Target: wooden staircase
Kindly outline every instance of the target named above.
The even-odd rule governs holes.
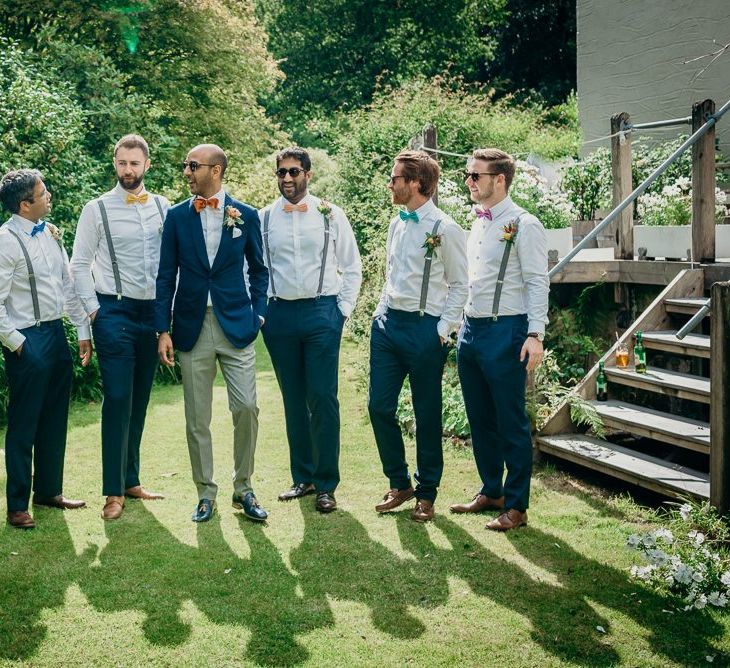
[[[553,414],[535,439],[538,450],[671,497],[709,499],[710,495],[711,410],[710,369],[711,348],[707,317],[701,327],[703,333],[694,333],[680,340],[675,337],[678,329],[706,301],[704,269],[691,269],[679,274],[602,358],[608,382],[608,402],[596,402],[597,364],[574,390],[593,405],[601,418],[606,432],[605,440],[583,433],[571,422],[569,406],[564,405]],[[643,331],[648,364],[647,374],[636,374],[633,364],[633,349],[635,332]],[[630,350],[630,367],[618,368],[615,362],[615,351],[621,343]]]

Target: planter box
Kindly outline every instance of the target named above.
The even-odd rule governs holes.
[[[584,220],[574,221],[572,225],[573,233],[573,244],[577,245],[588,233],[592,231],[597,224],[603,219],[596,219],[594,220]],[[592,240],[586,248],[588,249],[603,248],[615,249],[616,245],[616,241],[615,234],[607,230],[603,230],[596,238]],[[616,226],[613,224],[609,226],[609,230]]]
[[[558,257],[561,258],[568,254],[573,249],[573,233],[572,228],[564,228],[560,229],[546,229],[547,243],[548,251],[554,250],[558,250]]]
[[[637,256],[639,248],[646,248],[648,257],[654,257],[687,259],[692,245],[691,226],[647,226],[637,225],[633,227],[634,239],[634,251]],[[730,225],[716,225],[715,229],[716,243],[716,258],[730,258]]]

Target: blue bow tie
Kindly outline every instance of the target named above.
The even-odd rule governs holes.
[[[417,223],[419,220],[418,214],[414,211],[408,212],[404,210],[400,210],[399,213],[401,220],[405,222],[409,221],[409,220]]]
[[[34,237],[36,234],[41,233],[44,231],[46,224],[45,220],[40,223],[35,225],[34,226],[30,234],[31,237]]]

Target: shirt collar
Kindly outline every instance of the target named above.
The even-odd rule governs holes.
[[[28,235],[30,235],[35,225],[40,224],[41,220],[38,221],[38,223],[34,223],[18,214],[12,214],[11,220],[14,221],[15,225],[23,232]]]
[[[117,183],[115,187],[112,191],[115,194],[124,202],[126,203],[127,197],[131,193],[122,187],[121,183]],[[143,184],[142,190],[136,195],[141,195],[145,193],[149,194]]]
[[[492,221],[498,217],[514,206],[514,204],[510,196],[508,194],[504,199],[490,208],[492,215]]]
[[[319,200],[315,197],[308,191],[298,204],[304,203],[308,204],[309,208],[316,208],[319,204]],[[281,209],[286,204],[291,202],[282,195],[275,203]]]
[[[433,202],[434,201],[430,199],[414,211],[418,216],[419,222],[423,220],[437,208]]]

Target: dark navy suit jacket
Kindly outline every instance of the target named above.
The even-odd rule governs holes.
[[[265,316],[269,278],[262,254],[262,241],[259,217],[256,209],[232,198],[226,193],[224,207],[233,206],[242,213],[236,226],[242,234],[234,239],[233,228],[223,229],[219,249],[211,267],[209,263],[200,216],[193,207],[191,198],[172,207],[167,214],[162,233],[160,263],[156,286],[155,325],[157,332],[171,331],[174,347],[182,352],[189,352],[197,343],[206,311],[209,291],[213,309],[219,324],[230,343],[237,348],[244,348],[255,339],[260,327],[260,316]],[[250,296],[246,288],[243,274],[244,256],[247,262]]]

